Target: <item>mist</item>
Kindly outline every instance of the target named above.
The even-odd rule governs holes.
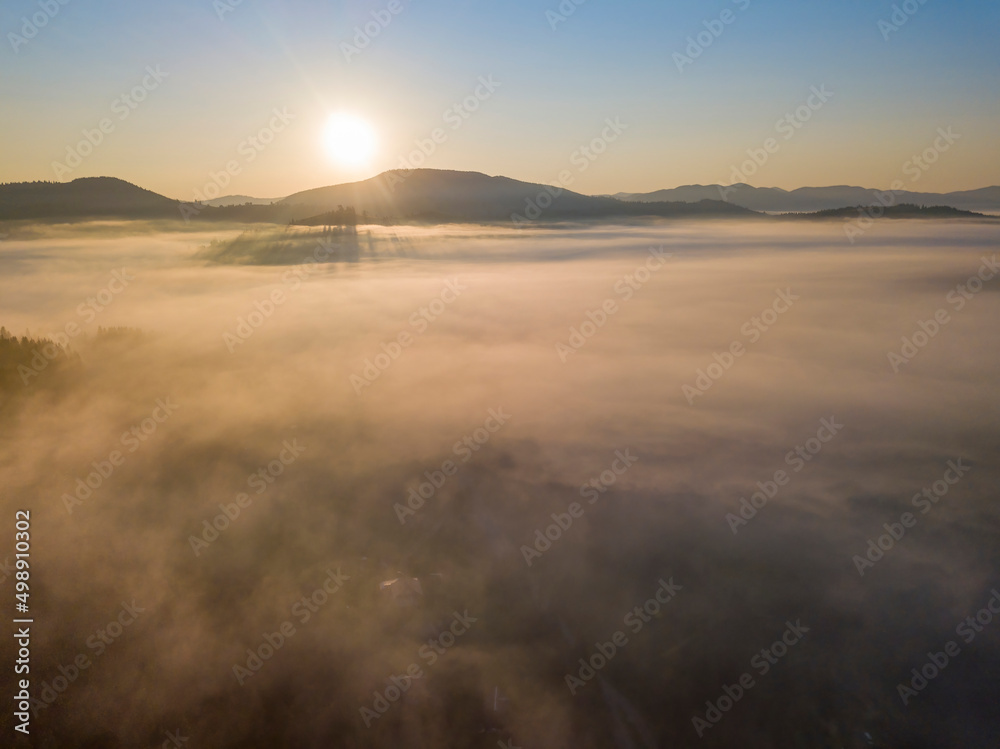
[[[367,226],[346,237],[278,227],[247,237],[225,263],[212,250],[241,239],[241,228],[105,222],[16,229],[0,245],[0,321],[10,332],[64,343],[74,360],[19,373],[0,401],[2,504],[12,539],[14,511],[31,510],[33,747],[160,747],[183,735],[187,747],[641,747],[668,746],[993,747],[1000,727],[1000,646],[998,549],[1000,306],[996,227],[987,223],[884,220],[849,244],[838,222],[647,221],[617,226]],[[919,687],[921,669],[943,652],[948,662]],[[17,647],[8,639],[0,650],[11,664]],[[6,669],[0,680],[16,694],[15,675]],[[270,252],[279,239],[295,252]],[[0,587],[14,593],[12,571]]]

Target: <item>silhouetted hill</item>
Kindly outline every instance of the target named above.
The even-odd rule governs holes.
[[[859,206],[845,207],[809,213],[789,213],[781,214],[780,218],[800,218],[804,219],[825,218],[855,218],[861,215],[859,211],[870,217],[899,218],[981,218],[994,220],[998,218],[974,212],[957,209],[949,206],[926,206],[911,204],[901,204],[883,208],[878,204],[874,206]]]
[[[294,223],[310,225],[352,223],[335,219],[345,211],[354,210],[360,222],[521,222],[561,220],[594,220],[630,217],[750,217],[761,211],[778,212],[854,210],[843,206],[877,205],[876,192],[854,187],[806,188],[789,192],[773,188],[736,187],[727,196],[731,202],[720,200],[718,186],[691,186],[641,195],[629,200],[606,196],[590,196],[553,187],[474,172],[422,169],[388,171],[368,180],[301,191],[273,204],[197,205],[174,200],[112,177],[80,178],[67,183],[51,182],[8,183],[0,186],[0,219],[67,219],[92,218],[177,219],[247,223]],[[972,205],[987,204],[995,197],[1000,208],[1000,186],[950,194]],[[919,197],[904,203],[950,207],[940,196],[898,192],[895,197],[901,204],[904,194]],[[925,217],[956,217],[960,215],[924,212],[913,214]],[[891,216],[905,216],[908,209],[892,211]]]
[[[68,183],[52,182],[33,182],[0,184],[0,219],[63,218],[88,217],[154,218],[179,216],[178,202],[114,177],[77,178]]]
[[[778,188],[755,187],[741,183],[729,186],[711,185],[691,185],[645,193],[617,193],[614,198],[646,202],[659,201],[678,201],[691,202],[706,199],[724,199],[752,210],[766,212],[802,212],[827,210],[850,206],[879,204],[880,191],[854,186],[804,187],[789,191]],[[980,189],[947,193],[926,193],[899,191],[893,194],[894,204],[938,205],[973,211],[1000,213],[1000,185]]]
[[[393,170],[364,181],[309,190],[289,196],[279,204],[292,208],[304,218],[325,213],[341,206],[353,206],[359,214],[366,212],[371,216],[397,220],[482,221],[511,221],[512,215],[526,221],[536,218],[543,220],[599,218],[621,216],[746,215],[750,212],[719,200],[710,201],[694,206],[679,204],[625,202],[606,197],[595,197],[500,176],[493,177],[477,172],[419,169],[415,170]]]
[[[675,203],[626,202],[606,197],[595,197],[503,177],[491,177],[481,173],[424,169],[410,171],[390,171],[361,182],[323,187],[298,193],[273,204],[196,205],[173,200],[112,177],[82,178],[66,183],[44,182],[0,184],[0,219],[53,219],[99,217],[143,218],[186,218],[196,221],[229,221],[249,223],[323,223],[330,213],[352,208],[369,221],[475,221],[508,222],[516,215],[520,220],[596,219],[629,216],[750,216],[750,210],[718,200],[707,200],[695,204]]]

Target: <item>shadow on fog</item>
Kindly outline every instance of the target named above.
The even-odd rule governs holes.
[[[160,747],[170,731],[190,738],[190,746],[549,746],[992,746],[997,730],[998,621],[983,626],[967,644],[955,627],[986,604],[997,578],[998,279],[987,281],[959,307],[947,297],[993,254],[997,231],[987,225],[877,224],[855,247],[845,243],[837,227],[650,222],[616,229],[572,226],[518,232],[500,227],[377,227],[327,239],[346,249],[312,272],[286,275],[307,256],[316,237],[297,229],[284,241],[237,232],[55,231],[5,242],[0,251],[0,322],[15,333],[65,340],[80,364],[70,375],[5,376],[0,431],[5,512],[32,509],[33,690],[36,702],[34,746]],[[950,639],[962,649],[906,706],[897,689]],[[896,375],[887,357],[940,309],[950,318]],[[917,522],[861,575],[855,559],[907,511]],[[972,468],[923,514],[913,499],[959,458]],[[684,393],[736,341],[746,350],[689,404]],[[782,469],[788,479],[742,524],[728,520]],[[790,620],[809,630],[772,664],[758,655],[782,637]],[[755,682],[716,722],[709,710],[746,672]],[[636,615],[663,580],[682,587],[656,614]],[[592,676],[583,665],[620,630],[627,641]],[[770,316],[777,288],[798,297],[786,312]],[[112,639],[123,603],[144,609]],[[95,329],[125,325],[144,331],[109,341]],[[124,268],[135,280],[108,296],[112,271]],[[845,425],[831,440],[818,441],[822,418]],[[648,250],[661,245],[672,257],[650,271]],[[65,675],[81,653],[89,664],[70,681]],[[489,409],[510,415],[494,432]],[[623,472],[616,450],[639,458]]]

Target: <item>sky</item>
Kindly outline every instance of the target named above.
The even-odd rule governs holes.
[[[986,0],[838,0],[730,0],[653,2],[590,0],[435,1],[183,0],[155,4],[116,0],[9,0],[0,12],[0,143],[0,182],[115,176],[177,199],[236,193],[272,199],[313,187],[365,179],[387,169],[409,166],[477,171],[541,183],[555,183],[587,194],[641,192],[684,185],[740,182],[785,188],[844,184],[938,192],[979,188],[1000,183],[1000,45],[1000,4]],[[330,117],[350,115],[363,132],[329,134]]]

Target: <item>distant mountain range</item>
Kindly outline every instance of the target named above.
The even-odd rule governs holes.
[[[813,212],[853,206],[879,204],[879,195],[885,196],[886,192],[854,186],[804,187],[789,191],[778,188],[754,187],[741,182],[730,186],[710,185],[691,185],[645,193],[620,193],[610,196],[620,200],[647,202],[671,201],[692,202],[708,199],[722,199],[752,210],[762,212]],[[973,190],[945,193],[927,193],[899,191],[892,194],[893,204],[912,204],[928,206],[946,206],[974,212],[1000,213],[1000,185]]]
[[[315,224],[331,213],[343,215],[342,208],[353,208],[360,220],[391,222],[419,221],[440,222],[530,222],[536,220],[593,220],[638,217],[751,217],[763,212],[817,212],[878,203],[877,191],[853,187],[803,188],[791,191],[738,185],[725,189],[727,200],[720,200],[720,186],[689,186],[650,193],[591,196],[553,187],[474,172],[422,169],[388,171],[368,180],[307,190],[276,200],[231,195],[202,204],[179,202],[113,177],[80,178],[67,183],[51,182],[8,183],[0,185],[0,219],[149,218]],[[946,194],[895,193],[895,203],[1000,213],[1000,186]],[[908,209],[894,214],[936,217],[945,214]]]
[[[0,219],[80,218],[84,217],[165,218],[287,223],[305,221],[343,207],[353,207],[358,215],[376,221],[491,222],[581,219],[600,219],[643,216],[685,217],[690,216],[753,216],[753,211],[719,200],[704,200],[690,203],[632,202],[606,197],[594,197],[552,187],[478,173],[423,169],[390,171],[364,181],[303,191],[273,203],[236,196],[240,204],[219,206],[179,202],[112,177],[82,178],[67,183],[49,182],[0,184]]]

